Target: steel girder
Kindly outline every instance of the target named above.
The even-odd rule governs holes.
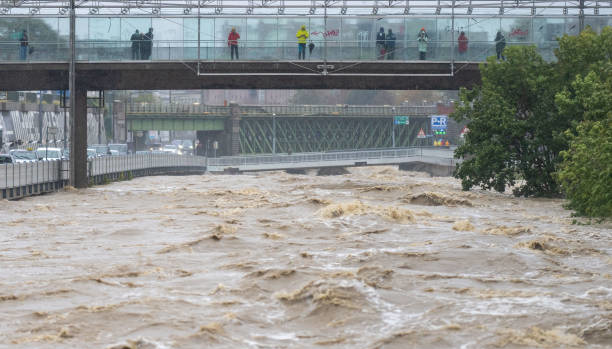
[[[240,125],[240,141],[241,153],[246,154],[272,153],[274,138],[274,123],[276,123],[276,153],[317,152],[335,150],[381,148],[392,148],[392,133],[395,129],[395,147],[404,147],[422,144],[416,137],[421,127],[427,132],[430,118],[426,117],[410,117],[410,125],[394,125],[391,117],[386,118],[376,117],[369,118],[359,117],[326,118],[300,117],[268,117],[254,118],[242,118]]]

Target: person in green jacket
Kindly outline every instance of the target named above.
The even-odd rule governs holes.
[[[307,30],[305,25],[302,25],[300,29],[296,34],[296,36],[298,40],[298,59],[300,59],[305,60],[305,56],[307,39],[309,38],[309,34]]]
[[[426,60],[426,55],[428,43],[429,40],[427,32],[426,33],[424,26],[420,31],[417,37],[418,45],[418,49],[420,57],[420,60]]]

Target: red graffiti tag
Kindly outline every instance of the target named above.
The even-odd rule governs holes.
[[[527,36],[528,34],[528,30],[521,30],[520,28],[516,28],[511,31],[510,36]]]
[[[335,29],[325,32],[318,32],[314,31],[311,33],[314,37],[315,36],[322,34],[324,36],[322,37],[335,36],[339,36],[339,29]]]

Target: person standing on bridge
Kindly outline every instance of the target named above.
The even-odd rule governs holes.
[[[131,37],[130,40],[132,44],[131,45],[132,59],[135,60],[139,60],[141,57],[141,42],[142,36],[137,28],[135,32]]]
[[[228,46],[230,47],[231,55],[231,60],[234,60],[234,54],[235,52],[236,60],[239,60],[238,47],[238,39],[240,39],[240,35],[237,32],[235,27],[232,27],[230,34],[229,32],[228,41]]]
[[[465,34],[466,33],[462,31],[458,39],[458,48],[459,56],[462,57],[464,56],[467,51],[468,47],[468,39]]]
[[[396,36],[395,35],[392,31],[392,29],[388,29],[388,32],[386,36],[386,44],[385,48],[387,57],[387,60],[393,60],[394,58],[396,40]]]
[[[424,27],[423,27],[418,34],[417,38],[419,55],[420,60],[426,60],[426,56],[428,43],[429,40],[428,35]]]
[[[382,26],[376,36],[376,41],[377,59],[384,59],[386,51],[385,46],[386,42],[385,40],[386,38],[385,34],[384,29]]]
[[[503,51],[506,45],[506,41],[504,36],[501,31],[498,31],[495,39],[496,45],[496,50],[497,58],[498,60],[502,59],[505,60],[505,58],[503,55]]]
[[[29,42],[28,39],[27,31],[24,29],[21,36],[20,41],[20,59],[22,60],[26,60],[27,58]]]
[[[144,54],[142,58],[146,60],[150,59],[152,52],[153,42],[153,28],[149,28],[149,30],[143,37]]]
[[[305,56],[307,39],[309,38],[309,34],[307,30],[305,25],[302,25],[300,29],[296,34],[296,36],[298,40],[298,59],[300,59],[305,60]]]

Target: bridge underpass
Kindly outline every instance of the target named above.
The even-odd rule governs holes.
[[[489,1],[439,2],[414,0],[381,2],[307,2],[288,6],[284,1],[255,3],[250,1],[239,4],[227,2],[142,2],[134,15],[129,4],[111,1],[95,2],[71,2],[47,1],[2,2],[0,12],[11,19],[6,26],[11,33],[1,40],[0,90],[71,89],[71,180],[76,187],[86,187],[87,91],[135,89],[272,88],[295,89],[455,89],[474,86],[480,80],[477,64],[495,53],[495,32],[506,33],[505,45],[536,45],[546,60],[554,59],[555,37],[564,34],[575,35],[588,25],[599,30],[610,22],[612,3],[579,1],[569,5],[564,1],[500,1],[494,6]],[[139,50],[134,56],[131,35],[136,22],[145,27],[156,28],[156,38],[148,37],[149,52]],[[317,49],[309,54],[308,60],[297,60],[296,29],[305,24]],[[232,26],[238,26],[244,37],[240,42],[242,61],[230,62],[226,36]],[[33,32],[28,41],[36,50],[23,49],[20,31],[31,23],[41,26],[41,18],[46,20],[45,35],[38,39]],[[390,51],[387,41],[377,43],[375,34],[381,26],[395,29],[397,36]],[[459,51],[457,36],[463,30],[469,35],[470,50]],[[416,36],[421,28],[427,28],[428,36],[424,52]],[[89,29],[86,35],[75,33],[77,19]],[[239,139],[232,138],[232,150],[239,147]],[[143,8],[150,12],[150,17],[142,17]],[[171,36],[164,38],[169,33],[180,33],[180,37]],[[266,21],[252,14],[268,16]],[[31,18],[25,22],[18,18]]]

